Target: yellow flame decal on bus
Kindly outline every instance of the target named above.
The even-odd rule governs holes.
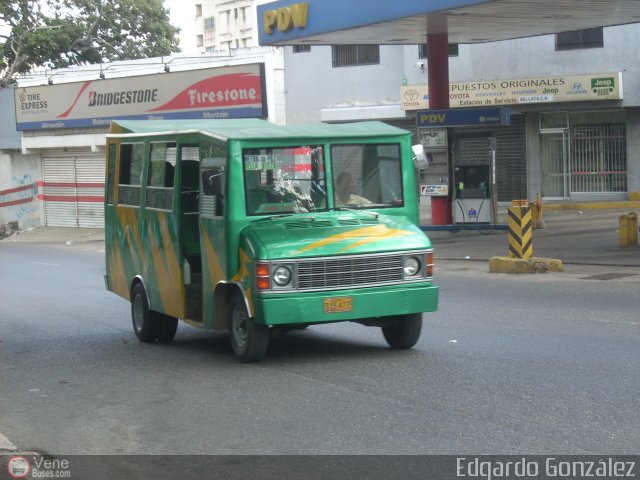
[[[115,293],[129,299],[129,286],[126,278],[124,264],[124,260],[122,256],[122,252],[120,246],[117,242],[114,242],[114,248],[110,251],[108,260],[109,264],[110,282],[111,290]]]
[[[384,225],[378,225],[374,226],[368,227],[353,230],[334,235],[318,241],[300,249],[295,252],[297,254],[325,246],[336,243],[351,240],[357,240],[341,249],[340,251],[346,251],[369,243],[406,236],[416,235],[416,233],[409,230],[391,229]]]
[[[148,232],[152,257],[156,275],[155,276],[160,294],[164,312],[171,315],[181,318],[185,316],[184,293],[184,286],[181,268],[181,263],[178,258],[176,249],[173,244],[164,212],[159,212],[157,224],[160,228],[160,232],[162,244],[162,249],[158,239],[154,238],[154,232],[153,225],[149,223]],[[176,284],[180,287],[175,288]]]
[[[250,275],[250,270],[249,272],[248,266],[250,262],[250,258],[243,249],[239,249],[239,259],[240,263],[238,272],[231,279],[236,282],[243,283],[246,277]]]
[[[200,231],[203,244],[207,259],[206,259],[211,278],[211,285],[214,287],[220,281],[226,280],[226,276],[224,272],[219,258],[213,246],[213,244],[206,229],[201,227]]]

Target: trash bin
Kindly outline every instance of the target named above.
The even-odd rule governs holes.
[[[431,211],[432,225],[448,225],[452,224],[452,219],[451,198],[447,196],[431,196]]]

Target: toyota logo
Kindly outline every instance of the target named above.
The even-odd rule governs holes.
[[[414,89],[410,89],[412,90],[406,90],[403,95],[406,101],[413,101],[417,100],[419,96],[419,92]]]

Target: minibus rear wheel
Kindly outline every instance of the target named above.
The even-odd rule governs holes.
[[[178,326],[178,319],[174,317],[167,315],[154,312],[157,316],[156,323],[156,328],[157,338],[159,342],[171,342],[175,336]]]
[[[229,307],[229,326],[230,342],[234,353],[243,363],[257,362],[262,360],[266,356],[270,335],[269,328],[265,325],[255,323],[254,319],[249,317],[243,297],[239,292],[235,292],[232,297]]]
[[[170,341],[174,338],[177,328],[178,319],[150,310],[147,295],[144,287],[142,283],[138,283],[133,290],[131,298],[131,308],[133,329],[138,339],[145,343],[149,343],[153,342],[157,339],[162,342],[166,342]]]
[[[384,338],[392,349],[407,349],[413,347],[420,338],[422,325],[422,313],[400,315],[386,321],[381,328]]]

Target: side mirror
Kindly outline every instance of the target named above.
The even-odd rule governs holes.
[[[412,151],[414,155],[413,159],[415,167],[419,170],[425,169],[429,167],[431,163],[431,155],[426,153],[425,153],[423,144],[412,145]]]

